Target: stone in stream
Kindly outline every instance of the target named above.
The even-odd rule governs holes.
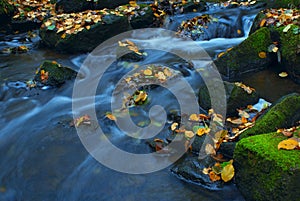
[[[227,78],[233,80],[239,77],[244,74],[261,70],[266,68],[271,62],[270,52],[268,54],[268,48],[272,43],[270,31],[269,29],[264,27],[249,36],[247,39],[237,46],[228,51],[223,55],[218,57],[214,63],[221,74]]]
[[[9,4],[7,0],[1,0],[0,3],[0,26],[2,26],[10,22],[12,16],[15,10],[15,7],[10,4]]]
[[[264,10],[257,14],[250,31],[250,34],[255,32],[260,29],[262,21],[268,20],[262,25],[265,26],[270,30],[272,41],[278,43],[277,47],[281,57],[279,61],[277,61],[278,59],[276,58],[274,63],[280,68],[285,70],[296,83],[300,84],[300,23],[295,22],[294,24],[288,25],[283,25],[279,24],[275,26],[271,22],[276,22],[275,18],[265,16],[270,10]],[[290,26],[290,28],[286,31],[286,26]],[[284,12],[291,12],[289,9]],[[277,11],[277,8],[272,11]]]
[[[218,99],[219,102],[213,103],[217,106],[223,107],[221,106],[223,99],[226,99],[227,106],[227,116],[233,116],[237,115],[237,109],[239,109],[247,106],[248,105],[252,105],[258,102],[259,98],[258,94],[254,91],[250,93],[249,93],[241,87],[240,87],[237,82],[236,84],[224,81],[224,85],[226,96],[227,97],[221,97],[222,93],[218,87],[220,81],[214,81],[210,87],[211,90],[216,90],[212,93],[219,94],[220,94],[220,100]],[[202,108],[206,110],[211,109],[211,101],[210,94],[212,91],[209,92],[207,87],[208,86],[204,85],[199,89],[199,104]]]
[[[299,185],[300,175],[300,154],[299,150],[277,150],[278,143],[287,138],[280,133],[270,133],[244,138],[238,142],[234,154],[235,181],[238,188],[246,200],[265,201],[275,200],[278,201],[297,201],[300,197]]]
[[[87,10],[96,10],[106,8],[116,8],[116,7],[121,5],[128,4],[129,2],[129,0],[98,0],[58,0],[56,4],[56,10],[60,12],[68,13],[79,12]]]
[[[208,174],[205,174],[201,171],[205,168],[212,167],[215,163],[216,162],[212,157],[208,156],[200,161],[197,157],[186,157],[180,160],[171,168],[171,172],[173,173],[181,179],[182,179],[189,182],[195,183],[204,187],[205,188],[209,189],[214,190],[222,188],[224,184],[223,183],[222,181],[211,181]]]
[[[288,128],[293,126],[297,123],[296,122],[300,120],[300,95],[296,93],[294,93],[283,97],[274,104],[264,115],[257,119],[255,125],[244,132],[242,134],[239,138],[245,138],[251,136],[260,134],[273,132],[280,128]]]
[[[59,20],[57,17],[53,17],[43,24],[40,30],[40,36],[42,40],[42,43],[49,47],[52,47],[59,51],[72,53],[81,52],[90,52],[101,43],[110,38],[118,34],[133,29],[149,27],[153,20],[153,14],[151,9],[149,6],[141,5],[136,6],[133,15],[126,16],[126,9],[129,8],[125,5],[112,10],[105,9],[103,10],[87,11],[76,14],[65,14],[59,15]],[[85,19],[80,19],[80,24],[72,23],[71,25],[67,24],[64,24],[64,18],[72,19],[74,15]],[[81,16],[87,16],[94,16],[87,19]],[[60,26],[60,29],[56,28]],[[84,20],[84,25],[82,24]]]
[[[37,69],[36,74],[33,80],[43,85],[50,86],[58,87],[64,83],[68,80],[73,78],[76,76],[76,72],[68,67],[64,67],[60,64],[54,61],[44,61],[44,63]]]

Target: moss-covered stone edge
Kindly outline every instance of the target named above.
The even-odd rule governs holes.
[[[234,154],[234,165],[237,171],[236,174],[236,181],[239,189],[241,189],[242,193],[248,200],[295,200],[295,197],[299,196],[299,190],[291,184],[297,183],[300,177],[300,154],[299,150],[277,150],[278,143],[287,138],[281,134],[275,132],[272,133],[254,136],[242,139],[237,143]],[[295,191],[297,193],[288,193]]]

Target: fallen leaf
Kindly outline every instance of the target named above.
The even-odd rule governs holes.
[[[281,141],[278,145],[278,150],[283,149],[290,150],[294,150],[297,146],[298,148],[299,144],[298,141],[293,138],[289,138],[289,139]]]
[[[267,56],[266,52],[259,52],[258,56],[263,59],[267,57]]]
[[[198,115],[196,114],[191,114],[189,118],[190,121],[193,121],[198,122],[200,120]]]
[[[152,75],[152,70],[150,69],[146,69],[146,71],[145,69],[143,73],[145,74],[143,75],[150,76]]]
[[[286,72],[281,72],[280,74],[279,72],[279,77],[280,77],[284,78],[288,76],[288,73]]]
[[[117,120],[115,116],[113,114],[109,113],[107,113],[106,116],[106,118],[111,119],[109,120],[116,121]]]
[[[211,144],[206,144],[205,149],[206,154],[216,155],[216,152],[214,148]]]
[[[234,167],[231,163],[227,165],[222,169],[221,176],[222,180],[225,182],[227,182],[231,180],[234,176]]]
[[[266,18],[262,19],[260,23],[260,27],[263,27],[265,24],[266,23],[266,19],[264,19]]]
[[[185,137],[188,138],[193,138],[195,135],[193,131],[185,131]]]
[[[222,178],[220,176],[216,174],[212,171],[209,173],[209,177],[211,181],[216,182],[214,181],[218,181]]]
[[[171,130],[173,131],[178,127],[178,123],[176,122],[171,125]]]

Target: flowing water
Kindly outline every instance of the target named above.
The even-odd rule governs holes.
[[[135,175],[120,173],[103,166],[90,156],[81,143],[75,128],[70,126],[72,119],[72,99],[73,81],[69,81],[59,88],[26,89],[23,82],[33,78],[36,69],[45,59],[54,60],[62,64],[78,70],[88,55],[64,55],[48,49],[34,47],[28,53],[22,54],[0,55],[0,159],[0,200],[94,200],[170,200],[174,201],[191,200],[221,200],[244,200],[233,183],[228,185],[221,190],[209,190],[203,187],[181,181],[169,172],[169,167],[154,173]],[[125,63],[114,63],[105,74],[98,86],[96,97],[96,111],[99,123],[104,131],[115,145],[127,151],[135,153],[148,153],[152,151],[144,140],[138,140],[128,137],[117,128],[115,124],[104,117],[110,106],[112,92],[120,78],[133,68],[124,68]],[[242,38],[217,38],[207,41],[198,42],[208,53],[213,58],[220,52],[238,44],[246,38],[257,10],[248,11],[236,9],[230,10],[210,10],[217,17],[232,24],[236,19],[241,20],[242,29],[245,34]],[[297,91],[299,87],[288,80],[283,80],[277,77],[275,71],[264,71],[245,79],[246,83],[257,88],[257,90],[266,100],[273,101],[289,92]],[[196,91],[202,81],[192,69],[187,68],[178,57],[165,52],[149,50],[147,58],[139,64],[142,65],[157,63],[172,67],[182,72],[185,77]],[[134,123],[149,121],[146,111],[154,105],[162,105],[166,111],[178,111],[178,104],[175,97],[167,90],[157,87],[149,90],[150,104],[141,109],[131,111],[138,114]],[[153,38],[147,38],[147,34],[137,41],[142,45],[158,45],[162,42],[171,49],[179,46],[184,51],[189,51],[189,42],[183,41],[179,44],[163,35]],[[175,16],[172,24],[167,23],[166,28],[173,30],[183,20],[200,14],[198,13]],[[13,40],[0,42],[0,47],[20,45],[17,38]],[[169,124],[165,123],[158,137],[165,137]],[[264,74],[273,74],[269,79],[265,80]],[[88,71],[85,76],[91,76]],[[286,86],[290,86],[287,90],[282,83]],[[174,89],[179,93],[181,89]],[[108,50],[107,55],[111,54]]]

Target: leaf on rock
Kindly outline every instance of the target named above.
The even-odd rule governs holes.
[[[116,121],[117,120],[115,116],[113,114],[109,113],[107,113],[106,116],[106,118],[111,119],[109,120]]]
[[[280,78],[281,77],[284,78],[288,76],[288,73],[286,72],[282,72],[278,74]]]
[[[233,167],[232,163],[231,163],[227,165],[222,169],[221,176],[221,177],[224,182],[227,182],[231,180],[234,176],[234,165]]]
[[[258,56],[260,57],[258,58],[265,59],[267,56],[266,52],[259,52]]]
[[[208,143],[207,145],[206,143],[205,150],[206,154],[216,155],[216,152],[213,146],[214,145],[212,145]]]
[[[173,131],[177,129],[178,125],[178,123],[176,122],[172,124],[171,127],[172,132]]]
[[[193,131],[185,131],[185,137],[188,138],[193,138],[195,135]]]
[[[216,182],[214,181],[218,181],[222,178],[221,177],[212,171],[209,173],[209,177],[211,181]]]
[[[289,139],[281,141],[278,145],[278,150],[282,149],[289,150],[293,150],[299,146],[299,141],[298,143],[297,139],[293,138],[289,138]]]

